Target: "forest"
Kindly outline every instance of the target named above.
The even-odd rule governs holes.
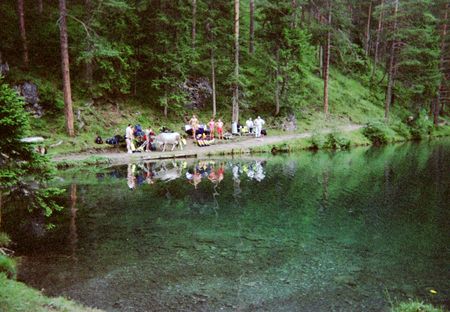
[[[45,1],[7,0],[0,3],[0,19],[2,23],[0,34],[0,62],[5,84],[14,85],[29,80],[38,85],[39,105],[51,116],[65,116],[65,128],[69,136],[75,135],[73,106],[89,99],[98,108],[111,103],[138,103],[138,108],[150,109],[152,114],[177,119],[193,109],[215,116],[219,113],[229,121],[238,121],[240,115],[259,114],[278,117],[294,114],[298,118],[307,111],[321,112],[326,116],[347,115],[345,109],[359,109],[363,115],[374,106],[384,110],[371,116],[389,123],[392,113],[397,123],[406,123],[407,118],[427,115],[437,125],[446,112],[449,101],[450,54],[448,29],[448,2],[444,0],[239,0],[217,0],[211,1],[189,0],[99,0]],[[352,100],[353,84],[340,83],[340,79],[351,79],[366,91],[362,100]],[[329,86],[334,80],[339,82],[334,88]],[[337,97],[335,89],[345,89]]]
[[[68,215],[66,192],[70,187],[70,202],[77,202],[76,183],[64,189],[55,182],[56,167],[51,162],[51,157],[73,152],[102,153],[108,148],[95,148],[95,135],[108,136],[124,133],[127,123],[137,123],[155,129],[165,126],[178,130],[191,114],[198,114],[200,119],[223,118],[227,128],[250,117],[262,116],[274,137],[281,134],[285,120],[296,121],[296,134],[312,133],[311,139],[255,148],[254,153],[293,151],[297,149],[348,149],[353,146],[426,139],[432,136],[450,136],[450,36],[448,26],[449,0],[57,0],[1,0],[0,5],[0,175],[0,310],[29,311],[37,306],[36,311],[95,311],[61,299],[53,300],[15,281],[19,273],[13,249],[17,247],[5,230],[3,217],[27,215],[13,226],[23,231],[26,222],[42,226],[42,233],[50,233],[58,226],[46,220],[59,213]],[[383,209],[389,189],[400,191],[392,196],[392,212],[403,202],[407,217],[413,205],[418,216],[411,228],[420,230],[419,224],[426,223],[431,233],[439,233],[435,220],[447,220],[444,214],[445,198],[447,145],[434,142],[439,146],[430,151],[412,145],[400,153],[395,146],[388,147],[389,157],[377,158],[378,149],[356,151],[357,157],[344,153],[337,157],[336,166],[327,160],[333,153],[322,155],[318,165],[304,156],[299,163],[307,169],[295,184],[290,184],[295,172],[288,164],[275,172],[284,172],[264,189],[255,184],[254,198],[263,193],[268,198],[288,198],[280,190],[280,181],[285,181],[293,201],[285,205],[294,212],[309,194],[304,188],[305,172],[312,182],[322,181],[314,190],[328,202],[328,191],[353,184],[355,191],[366,185],[368,195],[378,194]],[[182,187],[173,187],[180,200],[173,211],[180,212],[180,222],[185,223],[187,194],[199,195],[203,189],[192,191],[189,183],[183,181]],[[156,184],[160,189],[151,204],[168,204],[152,230],[159,230],[172,206],[166,184]],[[347,206],[332,210],[323,205],[316,216],[332,211],[342,213],[352,226],[360,224],[362,212]],[[418,207],[423,191],[418,184],[408,184],[418,172],[425,175],[431,165],[430,178],[422,181],[432,194]],[[31,136],[42,136],[50,150],[48,155],[42,155],[21,139]],[[440,304],[447,294],[428,285],[417,293],[422,298],[435,299],[433,303]],[[69,165],[89,171],[95,184],[102,171],[94,155],[93,161]],[[260,207],[265,207],[268,214],[281,212],[278,202],[266,206],[262,200],[251,215],[243,208],[244,217],[259,216]],[[399,174],[389,167],[391,163],[408,164],[406,181],[395,182]],[[231,172],[228,178],[230,197],[241,198],[240,179],[231,179]],[[358,128],[351,140],[340,135],[336,129],[342,125]],[[423,267],[439,276],[422,249]],[[418,152],[421,163],[409,163],[406,156]],[[121,193],[116,180],[117,197],[131,196],[133,188]],[[341,203],[350,197],[348,206],[356,205],[345,187]],[[70,229],[75,223],[77,208],[72,204]],[[237,175],[247,165],[234,164],[232,174]],[[341,279],[347,290],[355,287],[355,282]],[[430,259],[443,259],[442,247]],[[83,185],[79,194],[81,206],[86,193]],[[370,201],[363,207],[371,214],[374,209]],[[235,223],[235,210],[230,210],[230,225]],[[142,229],[124,234],[127,240]],[[326,138],[319,132],[324,130],[333,130]],[[80,209],[79,219],[91,210]],[[118,223],[123,221],[122,210],[118,210]],[[127,177],[133,181],[135,173],[130,169]],[[421,302],[413,310],[425,310]],[[408,195],[401,185],[410,185]],[[407,284],[405,288],[408,294],[414,288]],[[208,212],[207,204],[198,216]],[[366,157],[373,158],[370,169]],[[140,219],[134,209],[130,215]],[[413,238],[407,237],[408,242],[417,243]],[[58,170],[68,164],[60,162]],[[258,243],[270,238],[254,239]],[[110,205],[118,207],[119,199]],[[249,290],[258,284],[250,282]],[[381,179],[375,187],[371,182]],[[435,252],[431,243],[429,252]]]

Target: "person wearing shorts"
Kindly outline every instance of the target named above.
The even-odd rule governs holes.
[[[223,139],[223,123],[221,119],[219,119],[216,123],[217,130],[218,136],[219,139]]]

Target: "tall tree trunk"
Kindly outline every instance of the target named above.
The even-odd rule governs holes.
[[[330,61],[331,39],[331,20],[332,16],[331,12],[332,8],[331,4],[331,0],[329,0],[328,3],[328,23],[327,40],[327,44],[325,52],[325,60],[323,77],[324,81],[324,112],[327,116],[328,114],[329,107],[328,100],[328,94],[329,72]]]
[[[370,29],[372,10],[372,1],[370,1],[368,13],[367,23],[365,37],[365,53],[367,57],[369,53],[370,41]]]
[[[323,62],[324,58],[323,51],[323,46],[321,45],[319,45],[318,57],[319,59],[319,65],[320,77],[323,77]]]
[[[60,40],[62,68],[63,83],[63,87],[65,110],[66,128],[68,135],[72,137],[75,135],[74,130],[74,121],[72,104],[71,91],[70,73],[69,66],[68,39],[67,28],[66,15],[67,17],[66,0],[59,0],[60,18]]]
[[[206,27],[209,43],[210,41],[211,47],[210,52],[211,72],[212,94],[212,101],[213,117],[215,117],[217,112],[216,101],[216,85],[215,64],[215,52],[214,50],[215,48],[213,44],[214,42],[213,23],[207,22]]]
[[[234,31],[235,65],[234,73],[233,94],[232,117],[232,122],[239,122],[239,0],[234,0]]]
[[[441,104],[442,101],[442,108],[444,107],[443,102],[444,104],[443,95],[445,87],[444,82],[446,81],[445,70],[445,63],[446,39],[448,23],[447,24],[448,16],[448,11],[449,5],[447,2],[445,9],[441,35],[441,46],[440,67],[441,75],[442,75],[438,91],[437,99],[434,111],[434,125],[437,126],[438,122]]]
[[[295,0],[291,0],[291,7],[292,11],[291,22],[291,28],[296,28],[297,24],[297,1]]]
[[[163,110],[164,108],[163,113],[165,118],[167,118],[168,114],[168,98],[167,91],[166,89],[164,96],[164,105]]]
[[[213,113],[213,117],[217,116],[216,115],[216,84],[215,79],[216,81],[215,72],[215,66],[214,49],[211,49],[211,68],[212,86],[212,97]]]
[[[92,58],[90,58],[84,61],[84,81],[86,85],[86,86],[89,90],[92,86],[93,76],[93,65]],[[87,26],[90,26],[93,12],[91,13],[93,9],[91,0],[85,0],[85,9],[87,13],[84,21]],[[88,53],[89,56],[94,49],[91,38],[90,39],[89,34],[86,35],[88,35],[86,39],[88,41],[87,43],[87,47],[86,49]]]
[[[276,60],[275,80],[275,105],[276,103],[275,112],[275,116],[279,115],[280,111],[280,87],[279,78],[280,72],[279,67],[279,48],[277,45],[275,54]]]
[[[196,15],[197,8],[197,4],[196,0],[192,0],[192,45],[193,49],[195,49],[196,37],[196,25],[197,13]]]
[[[391,43],[390,52],[390,57],[388,75],[388,82],[386,94],[385,105],[385,120],[388,121],[389,117],[389,112],[391,104],[392,96],[392,91],[394,84],[394,78],[395,56],[395,46],[396,44],[395,35],[397,27],[397,15],[399,3],[399,0],[395,0],[394,16],[393,35],[394,36]]]
[[[249,53],[252,54],[254,53],[254,0],[250,0],[250,24],[249,43]]]
[[[43,12],[43,0],[38,0],[38,10],[41,15]]]
[[[374,73],[375,75],[376,67],[378,62],[378,58],[380,41],[381,31],[382,33],[383,20],[384,0],[381,0],[380,10],[380,14],[378,24],[376,39],[374,57],[374,63],[371,77],[373,78]]]
[[[19,23],[20,35],[22,43],[22,47],[23,67],[28,70],[29,64],[28,44],[27,41],[25,24],[24,9],[24,0],[17,0],[18,11],[19,19]]]

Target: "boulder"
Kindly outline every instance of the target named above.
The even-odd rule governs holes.
[[[202,77],[198,78],[191,78],[185,81],[181,87],[181,89],[187,93],[189,101],[185,105],[186,108],[191,109],[200,109],[204,108],[207,104],[209,99],[212,94],[212,88],[208,80],[208,79]]]
[[[292,113],[291,113],[283,120],[282,125],[282,129],[285,131],[293,131],[297,130],[297,121],[295,115]]]
[[[43,116],[44,112],[43,107],[39,103],[40,99],[39,98],[39,94],[37,85],[31,82],[25,82],[21,84],[14,87],[24,99],[26,104],[27,111],[31,113],[35,118],[39,118]]]
[[[9,66],[7,62],[3,64],[0,61],[0,75],[4,77],[6,77],[9,72]]]

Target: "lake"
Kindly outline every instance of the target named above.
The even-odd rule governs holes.
[[[445,139],[417,144],[411,143],[380,148],[360,148],[339,152],[312,152],[238,159],[188,160],[130,164],[105,168],[80,168],[59,172],[54,184],[68,189],[62,200],[66,209],[52,217],[53,228],[48,228],[45,217],[10,210],[3,214],[3,225],[15,243],[14,248],[22,258],[19,279],[51,296],[66,296],[86,305],[110,311],[388,311],[393,303],[413,298],[449,307],[450,211],[450,141]]]

